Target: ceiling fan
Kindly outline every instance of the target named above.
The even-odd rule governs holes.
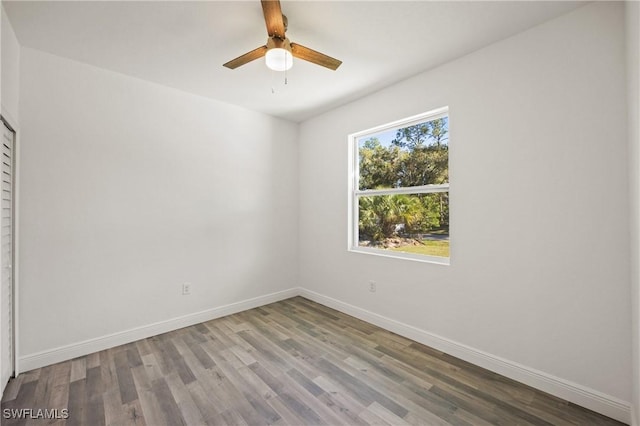
[[[267,28],[268,38],[266,45],[259,47],[236,58],[224,64],[227,68],[234,69],[246,64],[265,55],[267,67],[277,71],[284,71],[291,68],[293,61],[292,56],[330,69],[335,70],[341,65],[341,61],[301,45],[296,43],[291,43],[285,34],[287,27],[287,17],[282,14],[281,8],[279,0],[261,0],[263,12]]]

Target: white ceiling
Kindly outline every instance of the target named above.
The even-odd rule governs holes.
[[[37,49],[178,89],[295,121],[301,121],[517,33],[580,6],[584,2],[527,1],[467,2],[397,1],[282,1],[282,8],[289,20],[287,35],[293,41],[342,60],[343,64],[336,72],[296,59],[285,87],[283,75],[268,70],[261,58],[235,70],[225,69],[221,64],[265,43],[267,38],[260,1],[234,1],[169,2],[165,1],[2,1],[21,45]]]

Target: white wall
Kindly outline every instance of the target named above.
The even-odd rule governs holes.
[[[637,1],[627,1],[625,4],[627,53],[628,117],[630,173],[630,202],[631,220],[630,224],[631,250],[630,254],[631,262],[632,310],[632,366],[633,378],[632,400],[633,425],[640,425],[640,268],[640,131],[639,127],[640,115],[639,101],[640,96],[640,5]]]
[[[21,55],[20,105],[22,157],[21,167],[20,354],[32,366],[55,359],[56,348],[70,345],[287,289],[296,285],[297,241],[297,124],[188,94],[23,47]],[[192,296],[181,296],[181,283],[192,282]],[[44,358],[32,360],[44,352]]]
[[[624,29],[623,5],[619,3],[594,3],[467,56],[303,123],[300,129],[300,282],[304,288],[355,307],[355,311],[368,311],[457,343],[532,372],[557,387],[567,386],[576,396],[582,388],[593,401],[601,396],[614,415],[628,418],[631,395],[629,251]],[[446,105],[450,107],[451,266],[443,266],[347,252],[347,134]],[[377,293],[367,292],[367,281],[377,280]]]
[[[19,62],[20,48],[14,32],[2,5],[2,10],[0,11],[1,19],[0,27],[1,33],[0,37],[1,41],[0,80],[0,102],[2,109],[2,115],[14,122],[12,125],[17,126],[18,115],[19,73]]]

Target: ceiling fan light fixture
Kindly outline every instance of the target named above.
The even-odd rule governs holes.
[[[293,57],[325,67],[332,70],[336,70],[341,65],[341,61],[299,44],[292,44],[285,35],[288,25],[288,18],[282,14],[280,0],[261,0],[268,36],[267,43],[222,65],[230,69],[235,69],[265,55],[267,68],[278,71],[287,71],[293,66]]]
[[[267,67],[275,71],[285,71],[291,69],[293,64],[293,57],[290,51],[284,48],[272,48],[267,51],[265,56],[265,60]]]

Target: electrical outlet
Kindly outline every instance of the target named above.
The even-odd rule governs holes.
[[[190,295],[191,293],[191,283],[190,283],[186,282],[188,283],[183,283],[182,288],[182,295]]]
[[[376,282],[372,280],[370,281],[369,282],[369,291],[372,292],[376,292],[377,289]]]

